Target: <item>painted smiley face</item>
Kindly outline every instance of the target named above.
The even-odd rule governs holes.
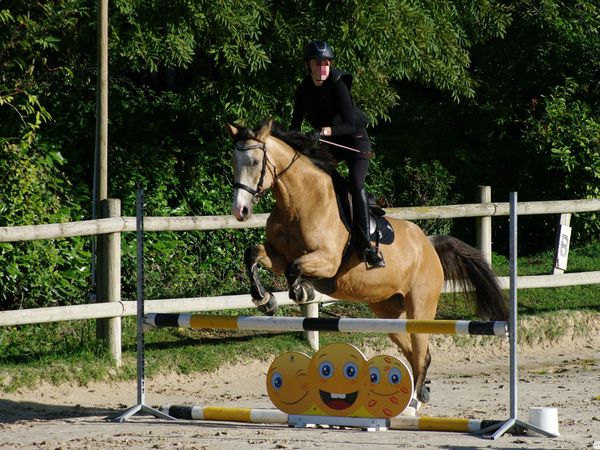
[[[368,367],[370,383],[365,406],[366,410],[375,417],[386,418],[394,417],[401,413],[409,404],[413,393],[413,381],[411,372],[403,362],[396,358],[388,355],[379,355],[370,359],[367,363]]]
[[[368,381],[366,360],[363,354],[354,346],[342,343],[334,343],[324,347],[313,355],[308,371],[309,386],[313,392],[313,397],[316,405],[325,415],[340,416],[349,416],[362,406],[367,392]]]
[[[309,389],[309,385],[307,373],[310,362],[310,358],[305,354],[298,352],[287,352],[277,357],[273,362],[268,370],[266,384],[269,397],[275,406],[282,411],[289,414],[314,414],[314,403],[312,394]]]

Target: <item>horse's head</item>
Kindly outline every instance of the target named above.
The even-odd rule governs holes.
[[[263,124],[258,132],[228,124],[226,128],[234,142],[234,148],[232,162],[234,173],[234,187],[232,207],[232,214],[240,221],[245,221],[251,217],[254,203],[265,191],[265,185],[269,187],[271,180],[271,175],[267,169],[266,140],[270,135],[272,124],[270,120]]]

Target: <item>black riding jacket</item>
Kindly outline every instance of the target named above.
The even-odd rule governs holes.
[[[316,86],[309,75],[303,80],[296,90],[295,94],[293,114],[290,129],[299,131],[302,123],[305,118],[311,126],[318,130],[324,127],[331,127],[332,135],[325,139],[366,152],[370,151],[369,139],[364,124],[358,123],[356,110],[350,94],[349,87],[351,76],[336,69],[332,68],[328,77],[321,86]],[[342,153],[337,150],[333,153]]]

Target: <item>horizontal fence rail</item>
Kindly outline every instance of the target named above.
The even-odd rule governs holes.
[[[13,326],[62,321],[96,319],[131,316],[136,316],[136,301],[119,301],[100,303],[26,309],[6,311],[0,311],[0,326]],[[249,294],[222,296],[147,300],[143,303],[146,313],[182,313],[219,311],[235,309],[255,309]],[[543,288],[593,284],[600,284],[600,271],[554,275],[522,276],[517,279],[518,288]],[[273,293],[279,305],[298,305],[289,299],[287,290]],[[334,302],[339,300],[316,292],[314,301],[318,303]],[[499,277],[500,286],[504,289],[509,289],[509,277]],[[448,282],[442,292],[449,293],[455,290],[452,284]]]
[[[111,218],[53,224],[0,227],[0,242],[10,242],[43,239],[63,238],[125,232],[134,232],[136,228],[136,217],[117,217]],[[192,216],[170,217],[144,217],[144,232],[172,231],[200,231],[226,229],[260,228],[265,226],[268,214],[256,214],[244,222],[239,222],[232,216]],[[509,203],[475,203],[467,204],[443,206],[386,208],[386,216],[408,220],[461,218],[470,217],[509,216]],[[600,199],[584,199],[580,200],[537,202],[522,202],[517,205],[518,215],[530,215],[592,212],[600,211]]]

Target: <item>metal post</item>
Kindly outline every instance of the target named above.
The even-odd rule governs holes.
[[[124,411],[115,416],[108,417],[107,419],[116,422],[122,422],[131,416],[139,412],[147,413],[156,417],[174,421],[174,418],[160,411],[145,405],[144,348],[144,332],[143,328],[144,306],[144,279],[143,256],[143,190],[138,186],[136,201],[136,226],[137,248],[137,404]]]
[[[526,430],[532,430],[547,437],[557,437],[557,435],[550,433],[522,420],[518,419],[517,415],[518,397],[518,385],[517,336],[517,215],[517,192],[511,192],[510,197],[510,249],[509,253],[510,261],[510,302],[511,306],[510,311],[509,331],[510,351],[510,418],[498,428],[491,438],[496,439],[514,427]],[[495,425],[484,430],[480,433],[485,433],[498,427]]]

